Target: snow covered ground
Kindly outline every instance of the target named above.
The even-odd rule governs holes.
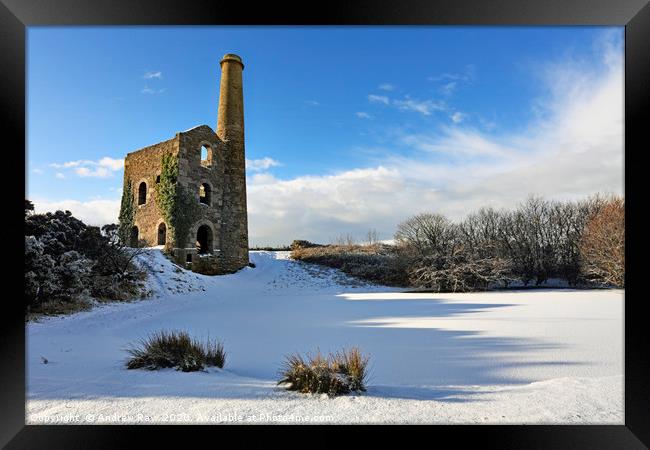
[[[417,423],[623,423],[623,290],[533,290],[464,294],[403,293],[398,289],[363,284],[334,270],[288,260],[288,252],[251,252],[256,267],[218,278],[198,275],[177,268],[153,248],[142,259],[154,273],[150,281],[157,297],[137,302],[105,305],[66,317],[51,318],[27,325],[27,423]],[[355,345],[372,358],[368,393],[334,398],[289,392],[275,385],[279,367],[288,352],[329,351]],[[216,337],[224,341],[228,355],[225,369],[196,372],[125,370],[126,346],[159,329],[184,329],[197,337]]]

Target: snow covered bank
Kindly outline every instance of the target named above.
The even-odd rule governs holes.
[[[151,283],[157,297],[139,302],[103,306],[94,310],[27,325],[27,423],[36,423],[204,423],[255,422],[384,423],[623,423],[623,290],[574,291],[565,289],[462,294],[409,294],[396,289],[359,283],[335,270],[302,264],[288,259],[288,252],[251,252],[255,267],[222,277],[207,277],[177,269],[156,250],[148,251],[145,260],[154,274]],[[371,375],[368,393],[331,399],[288,392],[275,386],[277,371],[285,355],[294,351],[332,351],[355,344],[371,356]],[[125,347],[146,334],[161,329],[185,329],[198,338],[210,336],[223,339],[228,353],[226,369],[184,374],[170,369],[157,372],[124,369]]]

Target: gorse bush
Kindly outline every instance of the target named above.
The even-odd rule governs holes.
[[[353,348],[349,350],[342,350],[326,357],[317,352],[314,356],[308,354],[305,358],[299,354],[288,355],[280,372],[281,378],[277,385],[286,385],[286,389],[306,393],[323,393],[333,396],[355,392],[361,392],[366,391],[368,357],[362,355],[358,348]]]
[[[226,354],[222,343],[208,339],[204,343],[191,338],[186,331],[160,331],[152,334],[140,341],[139,346],[133,347],[127,350],[130,356],[125,365],[129,369],[140,369],[155,370],[163,368],[173,368],[185,372],[202,370],[207,366],[223,368],[225,364]]]
[[[144,281],[146,274],[132,262],[140,250],[127,248],[120,240],[118,225],[106,225],[102,227],[89,226],[77,219],[68,211],[57,211],[53,213],[34,214],[30,201],[26,201],[25,218],[25,297],[27,313],[56,313],[57,308],[64,312],[74,311],[74,304],[86,306],[90,297],[105,300],[124,300],[146,296]],[[57,307],[66,303],[63,307]]]

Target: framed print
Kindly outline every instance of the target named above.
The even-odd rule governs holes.
[[[650,8],[646,2],[485,2],[327,3],[317,15],[299,9],[214,2],[50,2],[2,0],[2,94],[9,187],[23,186],[23,218],[24,240],[11,238],[12,250],[25,257],[18,295],[7,295],[3,345],[3,444],[8,448],[124,445],[139,436],[213,432],[218,425],[235,434],[248,431],[232,425],[283,425],[281,431],[351,425],[429,425],[452,439],[475,438],[507,448],[644,448],[650,443],[647,340],[642,313],[640,211],[641,138],[647,124]]]

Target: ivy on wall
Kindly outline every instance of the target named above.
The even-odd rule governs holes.
[[[156,196],[156,200],[159,210],[165,221],[168,225],[168,229],[175,247],[184,247],[188,239],[191,225],[199,218],[200,211],[199,206],[191,192],[184,186],[177,184],[178,172],[178,158],[169,152],[162,155],[160,180],[155,186]]]
[[[134,199],[131,180],[125,180],[123,187],[119,217],[118,218],[119,223],[118,230],[118,235],[124,244],[128,244],[130,241],[131,230],[134,224]]]

